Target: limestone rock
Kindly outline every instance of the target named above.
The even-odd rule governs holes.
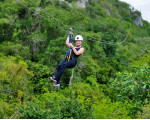
[[[136,17],[134,23],[138,26],[143,26],[143,23],[141,15],[135,14]]]
[[[66,0],[59,0],[59,2],[64,2]]]
[[[105,10],[110,17],[111,15],[110,10],[107,8],[105,8]]]
[[[77,1],[77,6],[81,8],[86,8],[86,3],[89,1],[87,0],[81,0]]]

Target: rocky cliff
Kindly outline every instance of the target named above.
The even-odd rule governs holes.
[[[140,12],[136,10],[137,11],[132,11],[130,7],[132,7],[130,5],[126,3],[127,6],[129,6],[125,8],[125,11],[127,11],[128,15],[133,14],[134,18],[133,20],[136,25],[139,26],[143,26],[143,22],[142,17]],[[75,0],[76,2],[77,7],[82,8],[84,8],[84,10],[87,6],[88,5],[92,2],[94,3],[94,1],[97,5],[97,1],[85,0]],[[114,11],[111,9],[110,10],[108,6],[108,8],[104,5],[103,4],[105,12],[110,16],[112,15]],[[70,1],[66,0],[59,0],[59,2],[65,2],[71,7],[72,7],[71,3],[68,3],[74,1],[72,0],[73,1],[69,0]],[[120,5],[115,5],[113,6],[117,11],[121,11],[119,10],[122,9],[122,5],[121,7],[117,7]],[[124,16],[124,14],[120,14],[123,16]],[[107,1],[104,2],[107,4]]]
[[[143,26],[143,22],[142,17],[141,15],[135,14],[135,18],[136,17],[134,21],[134,23],[138,26]]]

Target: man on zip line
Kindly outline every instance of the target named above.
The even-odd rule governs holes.
[[[60,82],[59,84],[60,79],[66,68],[72,68],[76,66],[78,59],[78,58],[82,53],[83,55],[84,50],[85,49],[81,47],[83,41],[83,37],[81,35],[77,35],[75,38],[75,42],[76,46],[74,47],[71,42],[71,39],[73,35],[71,31],[73,30],[71,29],[70,30],[68,38],[67,36],[66,44],[68,48],[69,46],[70,50],[67,52],[66,57],[66,58],[59,63],[56,74],[55,75],[55,76],[49,78],[54,81],[53,87],[54,86],[60,86]]]

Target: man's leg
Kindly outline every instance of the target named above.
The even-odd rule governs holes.
[[[56,75],[55,78],[57,81],[57,83],[59,83],[60,79],[66,68],[72,68],[76,65],[74,61],[73,60],[67,61],[60,65],[62,66],[59,68],[59,70]]]

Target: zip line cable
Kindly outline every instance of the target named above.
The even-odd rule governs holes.
[[[70,28],[62,22],[60,21],[48,12],[46,10],[42,9],[43,11],[53,18],[58,22],[60,23],[68,29]],[[82,35],[96,39],[101,40],[97,38],[87,35],[82,33],[83,34]],[[30,0],[29,1],[37,7],[39,7],[37,5]],[[81,33],[81,32],[79,32],[73,29],[73,31],[77,33]],[[108,42],[110,41],[100,40],[102,41],[107,42]],[[92,40],[90,41],[94,41],[96,40]]]
[[[66,32],[68,32],[68,30],[66,30],[58,25],[57,25],[51,21],[41,15],[37,13],[38,15],[46,20],[52,24]],[[117,42],[111,42],[102,40],[100,41],[93,40],[87,39],[88,40],[102,43],[103,44],[107,44],[116,45],[117,43]],[[61,23],[61,24],[67,28],[70,28],[68,27],[63,23],[58,20],[57,19],[58,18],[56,18],[46,11],[43,9],[43,11],[44,11],[48,14],[50,15],[48,16],[50,16],[56,20],[57,20],[57,22]],[[36,12],[31,8],[30,8],[18,0],[16,0],[17,2],[28,9],[30,9],[32,12]],[[130,28],[128,33],[126,37],[122,42],[118,42],[118,45],[119,44],[120,44],[124,43],[127,39],[129,35],[131,27],[131,22],[130,24]],[[100,40],[100,39],[90,36],[89,35],[83,34],[84,35],[90,37],[94,39]],[[74,31],[77,33],[82,33],[74,30],[73,30]],[[29,0],[29,1],[35,5],[34,3]],[[103,41],[105,42],[100,42]]]
[[[131,28],[131,22],[130,24],[130,28],[125,39],[121,42],[117,44],[122,44],[123,43],[128,39]]]
[[[42,9],[44,12],[54,19],[58,22],[60,23],[68,29],[70,29],[70,27],[69,27],[62,22],[60,21],[48,12],[46,10]],[[30,0],[29,1],[37,7],[39,7],[37,5]]]
[[[90,40],[91,41],[99,42],[103,44],[109,44],[114,45],[112,44],[116,45],[117,43],[120,44],[124,43],[127,39],[128,39],[131,27],[131,23],[130,22],[130,27],[128,32],[124,40],[120,42],[111,42],[102,40],[100,41]],[[57,27],[66,32],[68,32],[68,30],[66,30],[58,25],[57,25],[51,21],[44,17],[38,13],[37,13],[36,17],[38,15],[49,22],[50,23]],[[51,17],[64,26],[68,29],[69,27],[64,24],[64,23],[60,21],[49,13],[43,9],[42,10],[46,12],[44,13],[46,13]],[[33,12],[36,12],[31,8],[30,8],[18,0],[16,0],[18,3],[25,7]],[[100,39],[94,37],[84,34],[83,35],[90,37],[94,39],[100,40]],[[73,75],[73,69],[72,72],[72,76],[70,78],[70,83],[72,83]],[[77,33],[82,33],[75,30],[72,31],[75,31]],[[28,1],[32,2],[30,0]],[[102,41],[103,41],[104,42],[100,42]],[[90,39],[86,39],[88,40]]]
[[[128,39],[131,28],[131,22],[130,24],[130,28],[124,40],[120,42],[116,42],[115,44],[122,44],[123,43]]]
[[[66,32],[68,32],[68,31],[57,25],[51,21],[41,15],[37,13],[38,15],[46,20],[52,24]],[[16,0],[18,3],[25,7],[33,12],[36,12],[34,10],[28,7],[24,4],[18,0]],[[37,16],[37,15],[36,14],[36,16]]]
[[[66,32],[68,30],[66,30],[55,24],[51,21],[47,19],[41,15],[37,14],[47,20],[54,25],[60,28]],[[68,27],[64,24],[58,20],[53,16],[43,9],[43,11],[44,11],[56,20],[63,25],[68,28],[70,27]],[[28,7],[19,1],[17,0],[15,0],[25,7],[29,9],[34,12],[34,10]],[[115,46],[116,44],[117,43],[107,41],[106,42],[105,40],[105,44],[113,44],[114,43]],[[84,35],[95,39],[100,40],[100,39],[94,37],[84,34],[82,35]],[[88,39],[88,40],[92,41],[99,42],[99,41],[92,40]],[[73,30],[77,33],[81,33],[80,32]],[[126,38],[124,41],[126,41],[127,37],[128,39],[128,34]],[[35,5],[32,1],[29,0],[29,1]],[[104,43],[104,42],[100,42],[100,43]],[[38,7],[37,4],[36,6]],[[121,43],[123,43],[122,41]],[[102,41],[102,40],[101,39],[101,41]],[[106,43],[107,42],[109,43]]]
[[[43,11],[53,18],[58,22],[60,23],[68,29],[70,28],[62,22],[60,21],[48,12],[46,10],[42,9]],[[122,42],[118,42],[118,44],[120,44],[124,43],[127,39],[129,35],[130,31],[130,29],[126,36],[124,40]],[[102,41],[101,43],[111,44],[109,43],[113,44],[114,43],[116,46],[116,43],[115,42],[104,41],[106,40],[101,40]],[[82,35],[93,38],[94,39],[100,40],[101,39],[96,38],[92,36],[87,35],[82,33],[83,34]],[[37,7],[39,7],[37,5],[30,0],[29,1]],[[82,34],[80,33],[82,32],[79,32],[75,30],[73,30],[74,32]],[[94,40],[92,40],[88,39],[88,40],[92,41],[96,41]],[[131,25],[130,23],[130,27],[131,29]],[[97,40],[96,42],[98,42]]]
[[[67,28],[68,29],[70,28],[62,22],[60,21],[48,12],[46,10],[42,9],[46,13],[50,16],[55,19],[55,20]],[[82,35],[87,36],[87,37],[90,37],[94,39],[100,40],[100,39],[82,33]],[[31,0],[29,0],[31,3],[34,4],[35,6],[38,7],[36,4],[31,1]],[[79,32],[73,29],[74,32],[79,33],[81,34],[81,32]],[[103,42],[109,42],[109,41],[101,40],[101,41],[103,41]],[[89,39],[90,41],[95,41],[95,40],[91,40]],[[96,42],[97,42],[97,41]]]

